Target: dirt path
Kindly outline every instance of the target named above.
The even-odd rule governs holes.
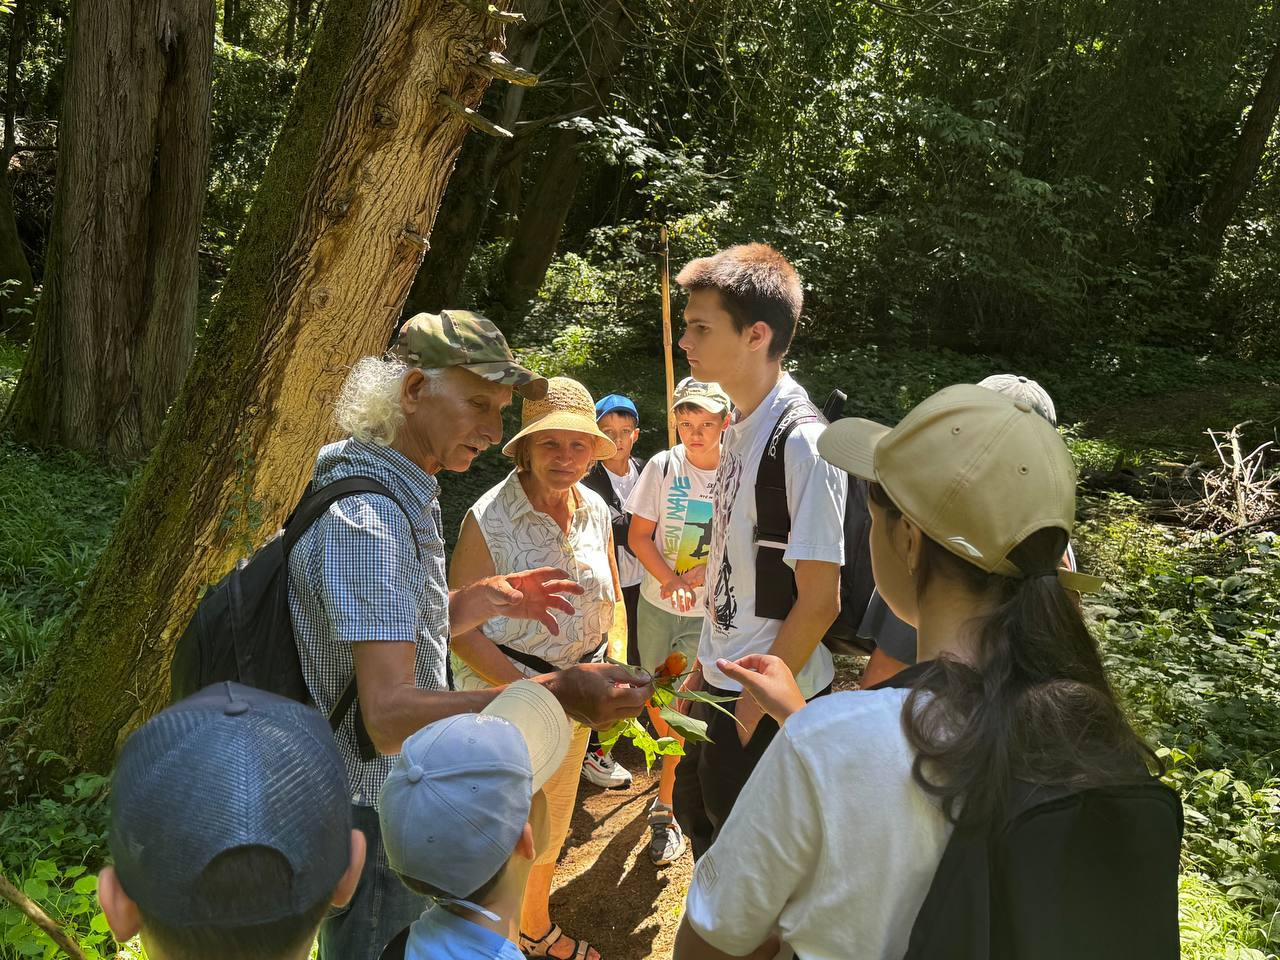
[[[643,755],[625,743],[616,747],[616,757],[634,774],[633,786],[629,790],[609,791],[581,782],[578,805],[556,876],[556,886],[551,899],[552,916],[570,935],[588,938],[605,960],[669,959],[692,871],[692,857],[687,851],[677,862],[659,869],[649,861],[646,811],[657,790],[656,765],[654,774],[645,773]]]

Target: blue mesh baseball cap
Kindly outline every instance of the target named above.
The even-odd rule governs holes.
[[[383,844],[390,867],[398,873],[419,880],[454,898],[467,896],[492,879],[511,856],[529,818],[533,794],[557,771],[564,759],[572,736],[568,720],[557,699],[539,683],[526,680],[511,684],[479,714],[461,714],[430,723],[405,740],[402,751],[381,790],[379,809]]]
[[[609,394],[595,404],[595,414],[597,421],[609,413],[627,413],[634,417],[639,424],[639,416],[637,408],[631,399],[623,395],[617,394]]]
[[[109,847],[120,884],[143,914],[175,929],[191,926],[246,926],[298,916],[330,897],[349,864],[352,820],[345,769],[325,718],[310,706],[228,681],[212,685],[157,714],[130,737],[121,752],[112,780]],[[230,916],[201,894],[201,879],[207,867],[222,854],[245,847],[264,847],[279,853],[289,865],[292,880],[284,890],[257,899],[256,908]]]

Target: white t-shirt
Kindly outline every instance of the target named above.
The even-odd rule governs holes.
[[[715,668],[717,658],[736,659],[746,655],[769,652],[783,621],[755,617],[755,480],[764,448],[789,400],[808,397],[806,391],[786,374],[751,415],[731,425],[723,435],[721,459],[714,486],[712,536],[706,579],[706,618],[700,640],[699,657],[706,681],[723,689],[737,690],[740,686]],[[843,524],[848,474],[820,458],[816,442],[825,427],[818,421],[799,424],[788,437],[784,453],[788,504],[792,527],[784,559],[793,568],[796,560],[813,560],[843,564]],[[795,679],[807,700],[831,683],[834,673],[830,652],[820,643]]]
[[[654,540],[667,562],[678,575],[707,563],[710,546],[712,511],[712,488],[717,471],[697,468],[689,462],[683,443],[669,450],[661,452],[649,460],[624,508],[627,512],[655,523]],[[681,614],[668,599],[661,598],[661,583],[645,570],[640,593],[648,602],[670,612],[693,617],[704,616],[702,588],[695,589],[695,606]]]
[[[911,773],[913,754],[902,730],[901,713],[908,689],[842,692],[818,699],[788,719],[754,770],[711,849],[697,863],[686,906],[689,923],[712,946],[730,955],[743,955],[775,933],[803,960],[899,960],[905,953],[913,923],[927,893],[951,832],[939,803],[916,784]]]
[[[629,587],[640,583],[644,570],[639,560],[627,549],[625,544],[617,544],[616,554],[620,587]],[[628,462],[628,473],[624,476],[618,476],[605,465],[601,465],[620,503],[624,505],[624,512],[629,512],[625,506],[640,477],[640,473],[629,457]],[[610,505],[611,518],[615,519],[622,515]]]

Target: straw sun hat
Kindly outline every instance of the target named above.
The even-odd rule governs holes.
[[[546,397],[536,400],[524,399],[522,410],[522,429],[501,449],[504,455],[513,458],[518,441],[536,432],[552,430],[568,430],[587,434],[595,439],[595,459],[608,459],[616,455],[616,445],[597,427],[594,402],[589,392],[581,383],[566,377],[554,377],[549,379]]]

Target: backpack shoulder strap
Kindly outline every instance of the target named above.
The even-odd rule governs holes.
[[[332,504],[346,497],[368,493],[384,496],[393,501],[409,521],[408,512],[396,496],[381,482],[365,476],[350,476],[332,482],[316,490],[307,492],[285,522],[283,537],[284,562],[287,568],[290,552],[298,540]],[[335,734],[354,704],[358,692],[356,678],[353,674],[328,716],[329,725]],[[367,761],[377,754],[361,716],[357,711],[355,731],[361,758]],[[421,560],[421,549],[414,537],[415,552]]]
[[[794,574],[783,559],[791,528],[786,482],[785,449],[788,438],[799,424],[821,420],[821,413],[806,399],[795,398],[788,402],[768,438],[757,469],[755,485],[756,517],[754,541],[756,548],[756,582],[755,615],[762,618],[784,619],[790,611],[795,599]]]
[[[381,482],[365,476],[350,476],[332,482],[316,490],[306,493],[284,524],[284,548],[286,559],[297,541],[333,503],[350,496],[369,493],[383,496],[391,500],[409,520],[408,511],[395,495]],[[420,549],[415,538],[414,546],[420,557]]]

